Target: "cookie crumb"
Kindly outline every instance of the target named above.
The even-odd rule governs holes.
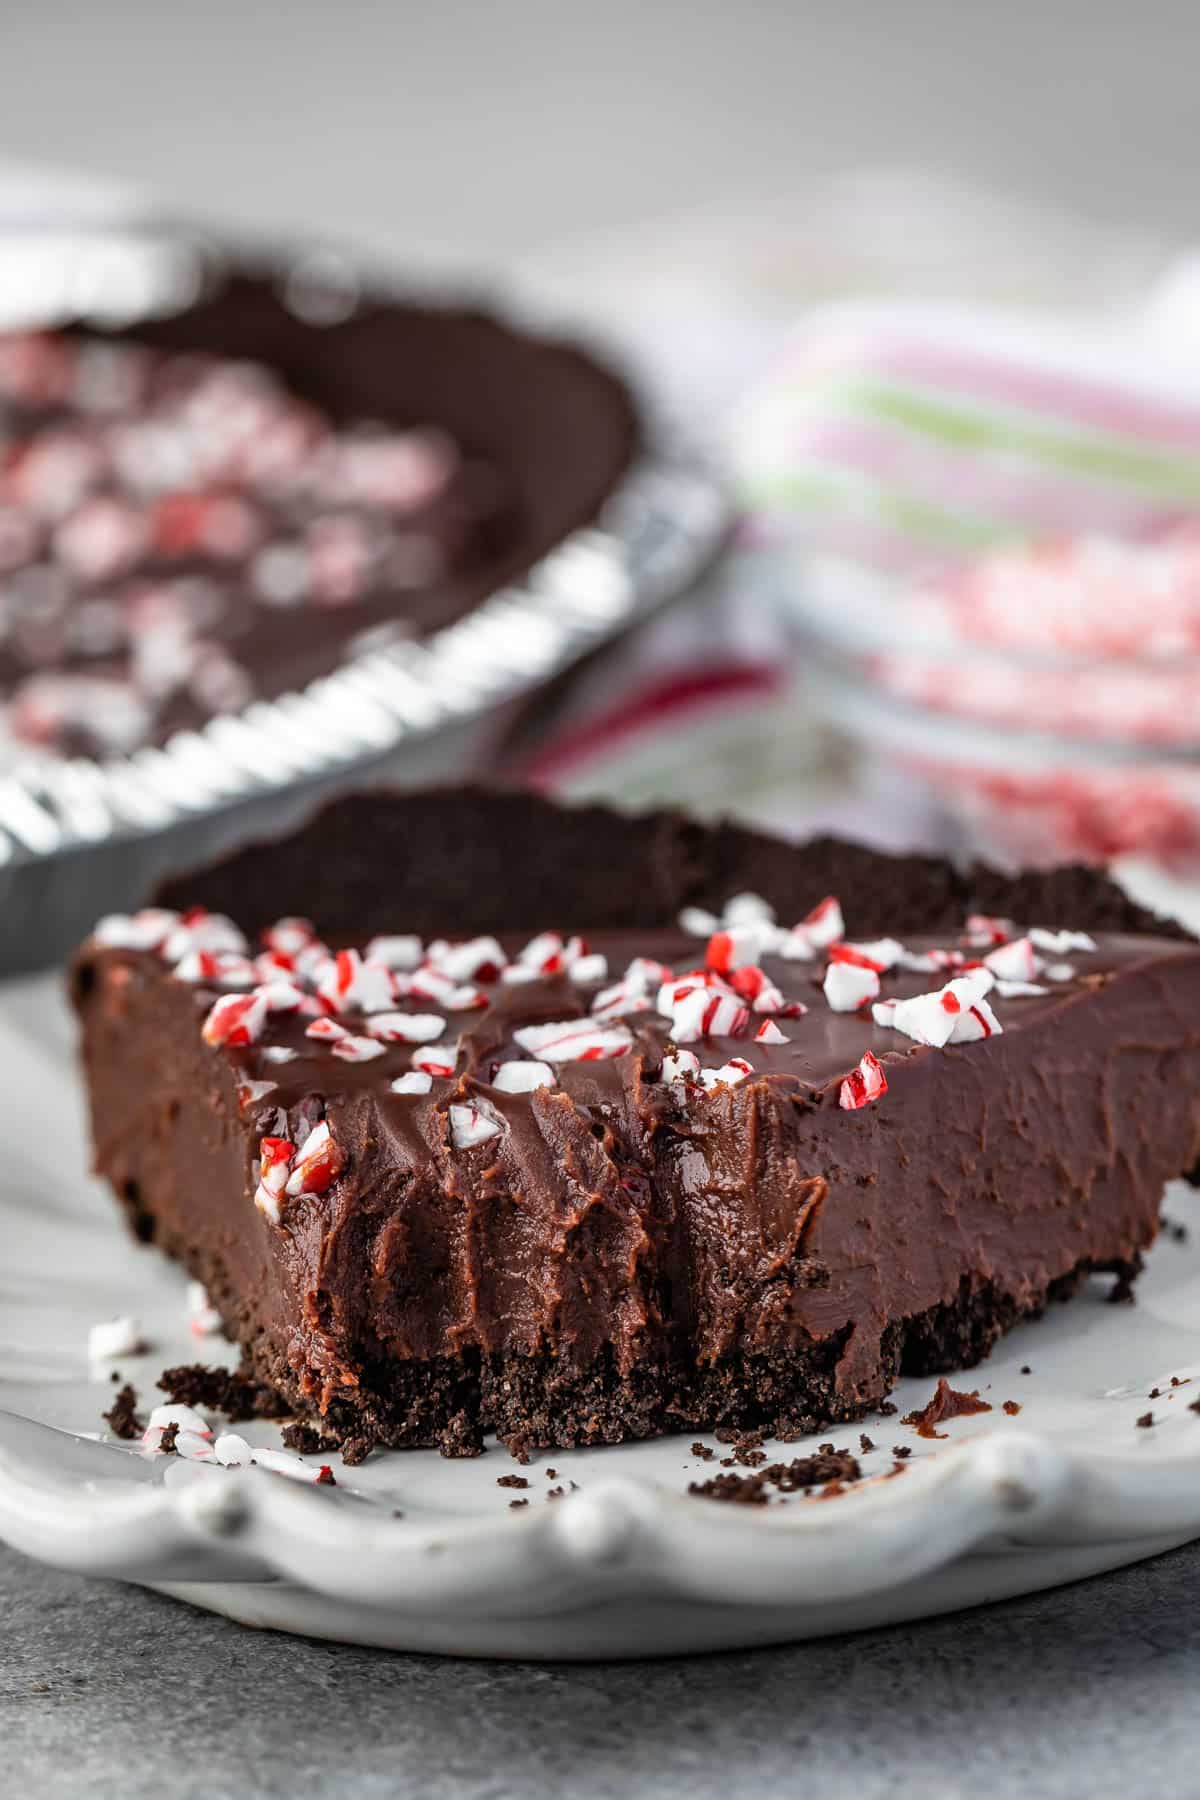
[[[141,1437],[144,1429],[144,1422],[137,1413],[138,1398],[136,1390],[130,1383],[122,1387],[114,1398],[112,1407],[101,1415],[102,1419],[117,1438],[128,1441]]]
[[[496,1478],[496,1484],[503,1488],[516,1489],[520,1490],[529,1488],[530,1484],[527,1478],[514,1473],[500,1476]]]
[[[937,1424],[956,1417],[980,1414],[993,1410],[991,1404],[981,1399],[977,1389],[968,1393],[953,1389],[943,1376],[938,1381],[937,1388],[925,1407],[906,1415],[902,1422],[913,1427],[919,1435],[925,1438],[944,1438],[949,1435],[935,1430]]]
[[[1028,1376],[1032,1374],[1032,1369],[1030,1365],[1025,1364],[1020,1367],[1020,1374],[1024,1376]]]
[[[862,1433],[859,1438],[861,1454],[867,1455],[874,1451],[876,1447],[875,1443],[866,1433]]]
[[[696,1440],[691,1446],[691,1454],[700,1460],[708,1462],[714,1459],[715,1453],[713,1449]]]
[[[735,1474],[717,1475],[703,1482],[689,1484],[688,1493],[730,1504],[747,1505],[768,1505],[771,1489],[784,1494],[822,1489],[821,1498],[832,1497],[863,1477],[857,1458],[847,1451],[837,1451],[830,1445],[821,1448],[815,1454],[786,1463],[775,1463],[744,1476]]]
[[[1137,1427],[1144,1429],[1151,1428],[1155,1423],[1152,1411],[1149,1411],[1138,1417],[1135,1422]]]
[[[509,1510],[528,1507],[530,1503],[528,1498],[520,1498],[509,1501]]]
[[[257,1418],[279,1418],[291,1410],[282,1397],[259,1381],[245,1367],[235,1370],[196,1363],[165,1369],[156,1384],[172,1403],[182,1404],[219,1413],[235,1423]]]
[[[911,1447],[904,1445],[894,1445],[892,1451],[892,1453],[895,1458],[902,1461],[911,1457],[912,1453]]]
[[[1002,1409],[1005,1414],[1011,1417],[1017,1416],[1022,1410],[1021,1404],[1010,1399],[1003,1402]]]
[[[898,1408],[896,1404],[890,1401],[885,1400],[879,1404],[876,1410],[881,1417],[891,1417],[896,1415]]]

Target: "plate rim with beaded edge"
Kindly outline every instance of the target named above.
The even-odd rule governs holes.
[[[23,1121],[0,1184],[0,1217],[6,1250],[0,1281],[0,1537],[20,1551],[62,1568],[143,1585],[250,1625],[401,1650],[529,1660],[635,1658],[778,1643],[906,1621],[1054,1586],[1152,1555],[1200,1535],[1200,1285],[1200,1208],[1182,1183],[1167,1189],[1165,1215],[1188,1234],[1162,1233],[1130,1306],[1106,1305],[1111,1277],[1006,1337],[984,1364],[951,1382],[980,1394],[993,1410],[945,1423],[946,1438],[925,1442],[902,1418],[931,1397],[932,1378],[904,1379],[892,1397],[898,1411],[766,1450],[787,1461],[830,1441],[858,1456],[865,1478],[828,1499],[791,1494],[764,1507],[724,1505],[686,1491],[717,1473],[730,1450],[709,1432],[610,1448],[543,1453],[523,1468],[492,1442],[481,1458],[450,1462],[431,1451],[376,1453],[355,1469],[332,1457],[335,1488],[254,1468],[229,1469],[97,1440],[115,1366],[151,1405],[158,1373],[175,1362],[236,1360],[232,1345],[189,1334],[182,1271],[129,1239],[103,1186],[87,1177],[82,1099],[71,1059],[72,1031],[58,985],[44,977],[9,988],[0,1007],[0,1059],[12,1118]],[[140,1318],[148,1350],[90,1368],[86,1340],[92,1323],[127,1313]],[[255,1444],[279,1445],[275,1424],[232,1426]],[[895,1444],[912,1452],[893,1476]]]

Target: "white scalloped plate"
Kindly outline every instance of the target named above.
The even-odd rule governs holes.
[[[91,1441],[113,1388],[89,1375],[84,1349],[89,1324],[125,1311],[139,1315],[152,1349],[119,1365],[146,1397],[164,1365],[220,1355],[221,1341],[188,1337],[180,1272],[124,1238],[106,1195],[82,1177],[83,1134],[62,1009],[41,983],[11,992],[0,1027],[0,1068],[9,1122],[0,1205],[0,1535],[22,1551],[63,1567],[144,1584],[249,1624],[404,1649],[526,1658],[626,1657],[774,1642],[909,1619],[1074,1580],[1200,1535],[1200,1363],[1200,1207],[1183,1187],[1168,1192],[1168,1214],[1194,1226],[1185,1245],[1165,1238],[1153,1253],[1134,1308],[1105,1305],[1106,1281],[1011,1337],[964,1384],[979,1389],[995,1411],[950,1423],[945,1442],[924,1442],[894,1416],[863,1421],[879,1448],[863,1458],[866,1473],[883,1477],[900,1442],[914,1452],[902,1476],[867,1481],[830,1500],[794,1497],[765,1509],[724,1506],[686,1495],[687,1483],[718,1471],[692,1454],[690,1437],[615,1449],[547,1454],[526,1470],[526,1495],[496,1485],[518,1469],[501,1449],[464,1463],[421,1452],[375,1455],[356,1470],[336,1468],[337,1489],[308,1487],[259,1470],[225,1471]],[[925,1402],[933,1382],[904,1381],[895,1396],[901,1414]],[[859,1427],[820,1434],[857,1451]],[[238,1427],[257,1442],[278,1442],[275,1427]],[[549,1489],[574,1482],[579,1491],[550,1501]],[[1151,1409],[1153,1429],[1134,1423]]]

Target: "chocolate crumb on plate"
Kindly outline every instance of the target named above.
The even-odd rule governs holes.
[[[862,1433],[859,1440],[861,1452],[865,1455],[870,1454],[876,1447],[874,1442],[866,1433]]]
[[[892,1417],[896,1415],[898,1411],[898,1407],[895,1403],[888,1400],[881,1401],[876,1410],[881,1417]]]
[[[691,1446],[691,1454],[699,1459],[707,1462],[713,1460],[716,1454],[714,1450],[697,1440]]]
[[[903,1460],[910,1458],[912,1454],[911,1447],[906,1445],[894,1445],[892,1452],[893,1456],[898,1459]]]
[[[520,1498],[509,1501],[509,1509],[515,1509],[528,1507],[530,1503],[528,1498]]]
[[[956,1417],[980,1414],[993,1410],[991,1404],[981,1399],[977,1390],[967,1393],[953,1389],[945,1378],[940,1377],[934,1394],[924,1408],[906,1415],[902,1422],[913,1427],[919,1436],[926,1438],[945,1438],[949,1434],[936,1431],[936,1425]]]
[[[1148,1393],[1147,1398],[1153,1400],[1161,1397],[1161,1390],[1155,1385]]]
[[[1020,1367],[1020,1375],[1027,1376],[1032,1374],[1032,1369],[1030,1365],[1025,1364]]]
[[[1188,1409],[1200,1415],[1200,1400],[1189,1403]]]
[[[176,1449],[176,1442],[180,1428],[178,1422],[172,1421],[162,1429],[157,1448],[162,1454],[174,1454]]]
[[[138,1395],[132,1384],[125,1384],[115,1397],[111,1408],[100,1416],[118,1439],[129,1441],[140,1437],[144,1429],[144,1422],[137,1413]]]
[[[835,1450],[831,1444],[806,1457],[794,1459],[789,1463],[775,1463],[744,1476],[731,1474],[714,1476],[703,1482],[689,1484],[689,1494],[733,1504],[765,1505],[769,1502],[771,1489],[783,1494],[808,1491],[838,1483],[838,1491],[862,1478],[861,1466],[851,1452]]]
[[[1147,1429],[1153,1427],[1155,1422],[1152,1411],[1148,1411],[1136,1419],[1135,1423],[1138,1428]]]
[[[292,1421],[283,1427],[281,1435],[283,1446],[302,1455],[311,1455],[334,1452],[339,1448],[337,1441],[326,1436],[311,1425],[301,1421]]]
[[[1011,1417],[1017,1416],[1022,1410],[1021,1404],[1010,1399],[1003,1402],[1002,1409],[1005,1414]]]
[[[512,1489],[526,1489],[531,1485],[526,1477],[516,1474],[506,1474],[496,1478],[496,1484],[501,1487]]]
[[[375,1440],[365,1436],[353,1436],[342,1442],[341,1451],[343,1463],[348,1467],[355,1467],[365,1461],[375,1447]]]

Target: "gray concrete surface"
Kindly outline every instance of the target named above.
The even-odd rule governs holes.
[[[257,1635],[151,1595],[39,1570],[0,1550],[0,1791],[54,1800],[229,1800],[253,1797],[454,1800],[771,1800],[788,1795],[929,1800],[1146,1795],[1178,1800],[1200,1793],[1196,1690],[1200,1653],[1200,1545],[1069,1589],[919,1626],[780,1650],[640,1665],[559,1668],[438,1661]]]

